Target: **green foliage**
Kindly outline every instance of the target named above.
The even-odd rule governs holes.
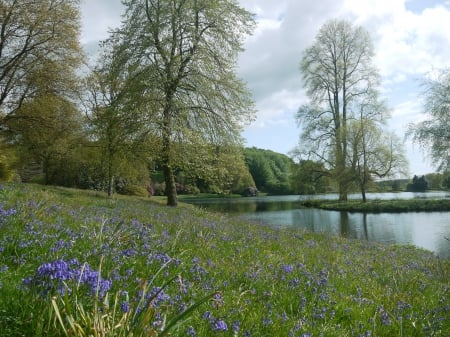
[[[0,12],[0,29],[2,33],[0,37],[0,124],[4,125],[5,121],[16,118],[15,113],[22,103],[39,96],[51,93],[57,96],[64,96],[73,91],[77,83],[76,70],[81,65],[83,57],[79,40],[80,27],[79,0],[56,1],[50,0],[43,0],[39,1],[2,1]]]
[[[9,181],[13,178],[16,173],[15,168],[17,164],[17,157],[14,148],[9,145],[5,144],[3,139],[0,137],[0,181]]]
[[[292,193],[291,182],[291,178],[294,162],[288,156],[268,150],[259,149],[252,147],[254,148],[246,148],[244,153],[246,162],[249,170],[252,176],[256,186],[260,191],[275,195],[290,194]]]
[[[292,183],[293,189],[296,194],[309,194],[324,193],[330,190],[330,179],[329,177],[330,173],[326,169],[322,163],[315,162],[310,160],[303,160],[297,165],[295,165],[295,169],[294,173],[292,177]]]
[[[444,174],[440,173],[430,173],[425,175],[425,179],[428,183],[428,188],[431,189],[442,189],[444,186]]]
[[[424,176],[419,177],[415,175],[412,180],[412,183],[408,184],[407,187],[407,191],[412,192],[426,192],[424,191],[428,190],[428,183]]]
[[[450,171],[447,171],[447,172],[443,174],[443,188],[450,189]]]
[[[213,157],[201,157],[195,149],[200,148],[200,154],[211,153],[203,150],[203,145],[223,147],[241,145],[240,133],[242,126],[252,120],[254,113],[250,95],[243,82],[236,77],[235,68],[238,53],[242,48],[244,37],[251,33],[255,25],[253,16],[235,1],[211,1],[207,0],[191,1],[176,0],[171,2],[150,0],[125,1],[126,10],[121,27],[112,32],[111,36],[105,43],[108,53],[108,58],[120,65],[117,77],[131,85],[126,87],[124,93],[133,97],[144,97],[132,108],[146,115],[145,122],[147,131],[160,140],[159,156],[158,160],[164,173],[167,204],[173,206],[177,206],[177,196],[175,176],[178,169],[184,170],[183,166],[193,158],[209,162]],[[189,147],[193,152],[183,152],[185,146]]]
[[[446,212],[450,211],[450,200],[446,199],[439,199],[435,200],[429,199],[413,199],[409,200],[374,200],[363,202],[356,200],[352,200],[345,202],[340,202],[325,200],[310,200],[302,202],[302,206],[330,210],[352,212],[384,213],[413,212]]]
[[[147,330],[147,336],[162,336],[168,327],[172,336],[320,336],[425,336],[446,337],[450,327],[448,300],[448,282],[450,261],[413,247],[390,245],[310,233],[297,229],[276,229],[248,223],[188,206],[168,208],[141,198],[119,197],[110,200],[105,194],[62,188],[4,184],[0,190],[0,229],[4,235],[0,236],[0,336],[35,336],[94,335],[139,336],[140,331]],[[102,280],[111,280],[111,287],[104,297],[85,291],[76,291],[72,278],[65,280],[67,285],[72,285],[73,292],[63,296],[57,292],[46,297],[22,281],[56,265],[55,261],[75,259],[101,271]],[[136,316],[140,302],[144,305],[141,316]]]
[[[432,159],[438,170],[443,172],[450,169],[450,127],[450,105],[449,101],[450,83],[450,69],[443,70],[436,76],[430,76],[430,79],[425,82],[426,91],[425,92],[425,99],[424,112],[427,116],[426,120],[419,123],[410,125],[407,135],[412,136],[413,140],[419,144],[430,153]]]
[[[385,192],[392,192],[390,191],[396,192],[405,191],[408,183],[409,183],[409,179],[395,179],[393,180],[383,180],[375,182],[376,190],[376,191]]]

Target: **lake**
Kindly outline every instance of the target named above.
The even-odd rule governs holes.
[[[229,199],[231,198],[185,200],[188,202],[213,211],[223,212],[259,223],[275,227],[291,226],[316,232],[329,233],[346,237],[395,244],[409,244],[432,251],[442,257],[450,258],[450,243],[446,238],[450,238],[450,212],[420,212],[398,213],[356,213],[300,208],[300,201],[307,199],[337,199],[338,195],[332,194],[325,195],[301,196],[278,196],[243,198]],[[422,193],[403,192],[399,193],[371,193],[367,194],[367,199],[389,199],[436,198],[450,198],[450,192],[430,192]],[[361,199],[360,194],[351,194],[348,199]]]

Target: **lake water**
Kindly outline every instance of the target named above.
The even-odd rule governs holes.
[[[221,199],[203,199],[189,200],[189,202],[214,211],[224,212],[263,224],[275,227],[291,226],[309,230],[315,232],[329,233],[345,237],[396,244],[409,244],[430,250],[445,258],[450,258],[450,243],[446,238],[450,239],[450,212],[420,212],[398,213],[356,213],[300,208],[300,201],[307,199],[337,199],[337,195],[330,194],[326,195],[302,196],[279,196],[244,198],[231,199],[227,198]],[[446,198],[450,198],[450,192],[433,192],[419,193],[404,192],[400,193],[371,193],[367,195],[368,199],[379,199]],[[361,194],[353,194],[348,197],[354,199],[359,199]]]

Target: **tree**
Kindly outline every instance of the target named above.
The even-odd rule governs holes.
[[[72,76],[82,60],[81,48],[79,44],[79,17],[78,0],[5,0],[0,2],[0,127],[5,127],[6,121],[16,117],[15,114],[23,103],[37,96],[41,96],[44,89],[52,90],[53,94],[63,95],[68,85],[73,86],[76,81]]]
[[[445,189],[450,189],[450,171],[448,171],[443,174],[443,178],[442,187]]]
[[[376,178],[380,179],[397,174],[407,175],[407,168],[408,164],[403,152],[403,147],[395,134],[385,131],[385,121],[389,113],[384,103],[379,99],[376,91],[372,90],[356,99],[359,113],[354,115],[354,119],[349,121],[347,133],[348,138],[349,160],[349,166],[354,175],[354,179],[361,192],[363,202],[366,202],[366,192],[369,185]]]
[[[310,159],[319,160],[325,163],[338,185],[340,200],[347,200],[347,194],[350,186],[354,179],[353,172],[349,166],[348,133],[348,123],[359,114],[359,104],[364,96],[373,94],[378,83],[378,75],[371,63],[373,55],[373,47],[368,32],[360,27],[353,27],[349,22],[333,20],[325,24],[320,30],[313,45],[304,51],[300,66],[310,103],[301,107],[296,115],[299,126],[303,127],[301,139],[302,152]]]
[[[425,178],[428,183],[428,187],[431,189],[436,189],[434,190],[440,189],[444,187],[444,174],[438,173],[430,173],[425,175]]]
[[[121,168],[128,167],[127,163],[137,158],[146,161],[143,147],[151,145],[144,128],[148,116],[139,110],[140,103],[145,99],[145,94],[141,89],[137,91],[138,87],[134,79],[129,78],[127,70],[124,66],[125,62],[114,58],[114,54],[106,49],[97,66],[85,80],[85,96],[83,100],[85,106],[89,129],[93,144],[100,149],[101,157],[101,166],[105,172],[108,197],[112,196],[116,180]],[[134,90],[129,90],[131,86]]]
[[[412,137],[414,141],[418,143],[424,148],[428,148],[430,152],[432,160],[439,171],[444,172],[450,169],[450,77],[450,69],[440,72],[438,76],[425,82],[426,91],[425,92],[425,103],[424,110],[427,115],[427,119],[419,123],[410,125],[407,135]]]
[[[419,176],[414,175],[412,182],[407,185],[407,191],[410,192],[425,192],[428,188],[428,183],[425,178],[425,176],[417,177]]]
[[[386,132],[372,120],[368,119],[366,120],[362,119],[349,124],[348,136],[350,153],[349,159],[351,163],[350,165],[354,174],[355,180],[361,192],[363,202],[366,202],[366,193],[369,185],[375,178],[382,179],[397,174],[406,175],[407,171],[407,161],[403,153],[403,148],[395,134]]]
[[[15,149],[10,145],[12,144],[7,144],[4,139],[0,138],[0,181],[9,181],[14,177],[15,173],[16,164],[17,158],[15,153]]]
[[[285,155],[268,150],[258,149],[253,147],[245,149],[245,158],[249,171],[252,176],[258,190],[273,194],[288,194],[292,193],[291,184],[291,180],[292,168],[294,164],[292,159]]]
[[[328,191],[330,187],[329,174],[322,163],[309,160],[301,160],[295,167],[292,178],[292,187],[294,192],[300,194],[309,194],[324,193]]]
[[[235,71],[237,53],[242,50],[243,38],[253,30],[255,23],[252,15],[232,0],[125,0],[126,11],[121,28],[113,32],[107,43],[114,45],[114,52],[121,54],[121,59],[126,61],[126,68],[138,83],[145,83],[148,94],[153,98],[151,127],[161,139],[161,161],[165,179],[167,205],[177,206],[177,198],[174,173],[180,158],[196,154],[184,153],[177,153],[178,144],[189,144],[191,149],[196,144],[210,144],[221,146],[241,144],[240,133],[242,126],[253,118],[253,108],[249,93],[242,82],[236,78]]]
[[[60,166],[67,160],[70,153],[82,143],[83,136],[82,131],[82,122],[80,113],[72,102],[62,97],[47,93],[35,98],[28,102],[23,103],[20,108],[15,114],[15,118],[9,120],[7,124],[8,128],[14,136],[13,139],[15,145],[23,149],[22,156],[28,162],[31,158],[37,163],[41,165],[44,173],[44,183],[49,184],[55,181],[55,176],[60,173]]]

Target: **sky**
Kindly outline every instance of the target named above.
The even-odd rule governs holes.
[[[382,78],[380,92],[391,112],[391,118],[388,122],[387,129],[394,131],[403,142],[410,165],[410,174],[420,175],[436,171],[427,154],[420,147],[404,137],[408,124],[423,121],[426,117],[423,107],[424,80],[436,70],[450,68],[450,1],[441,0],[239,0],[240,5],[256,15],[257,27],[253,35],[246,39],[244,52],[240,54],[237,67],[238,76],[245,81],[253,96],[257,113],[256,121],[246,127],[243,133],[246,146],[272,150],[280,153],[289,154],[299,143],[300,130],[294,117],[300,106],[308,103],[299,69],[299,64],[304,50],[312,45],[320,27],[330,19],[345,19],[366,29],[370,35],[375,48],[374,64]],[[124,10],[120,0],[81,0],[82,30],[81,42],[90,57],[94,58],[99,41],[108,38],[108,30],[120,26],[120,17]]]

